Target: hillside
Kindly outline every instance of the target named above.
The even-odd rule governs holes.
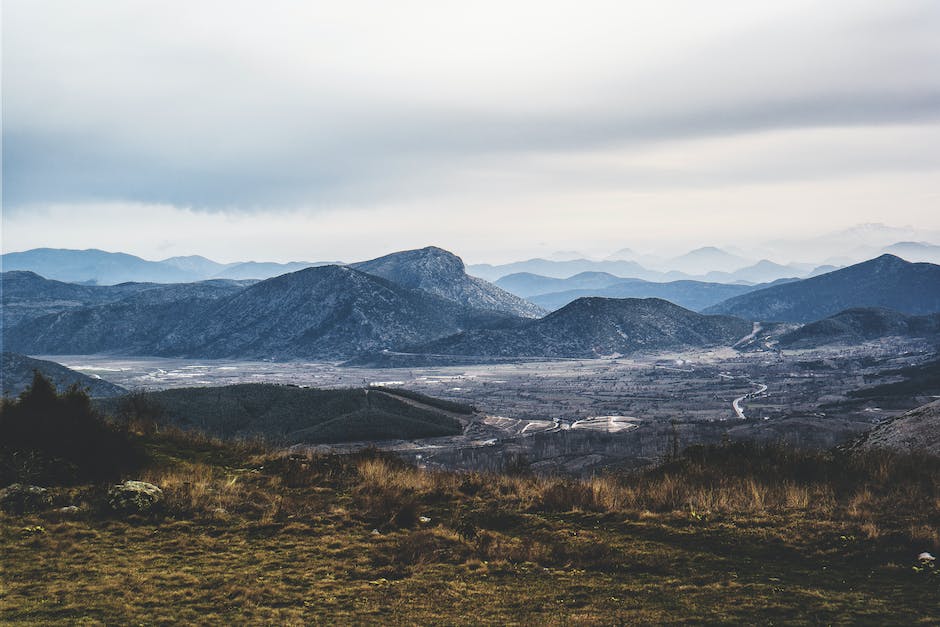
[[[195,356],[319,357],[340,358],[444,336],[483,321],[490,322],[491,316],[419,290],[413,290],[348,267],[326,266],[303,270],[263,281],[215,304],[190,326],[174,337],[164,350]]]
[[[525,317],[541,317],[545,312],[533,304],[482,279],[467,275],[463,261],[456,255],[436,247],[427,247],[422,249],[393,253],[373,260],[350,264],[353,268],[409,288],[422,290],[468,307]]]
[[[461,430],[459,418],[473,413],[471,408],[427,398],[416,400],[398,396],[379,389],[358,389],[326,390],[267,384],[241,384],[221,387],[181,388],[148,393],[133,400],[146,407],[148,415],[156,418],[160,424],[169,424],[188,429],[194,428],[217,437],[242,437],[261,435],[270,441],[288,444],[423,438],[459,434]],[[98,407],[106,413],[117,414],[126,401],[120,398],[99,401]]]
[[[3,339],[7,348],[29,354],[89,354],[103,352],[130,354],[157,354],[180,333],[193,326],[215,301],[242,291],[245,285],[234,282],[218,280],[184,284],[151,285],[119,300],[99,305],[64,309],[54,313],[34,318],[28,318],[11,328],[3,328]],[[110,291],[123,286],[102,287],[96,289]]]
[[[892,336],[919,337],[930,339],[940,339],[940,313],[922,316],[910,316],[886,309],[872,308],[854,308],[839,313],[833,316],[808,324],[781,336],[778,343],[781,348],[808,348],[830,344],[854,344],[868,340]]]
[[[512,329],[469,331],[418,347],[413,352],[454,355],[585,358],[617,354],[626,354],[640,350],[730,345],[751,332],[752,324],[745,320],[722,316],[704,316],[660,299],[622,299],[582,298],[543,318]]]
[[[792,322],[812,322],[851,308],[885,308],[911,315],[921,315],[940,312],[940,266],[926,263],[911,263],[891,255],[883,255],[874,259],[825,274],[795,282],[770,287],[732,298],[704,310],[703,313],[731,315],[754,320]]]
[[[25,319],[33,318],[52,313],[117,301],[129,295],[156,286],[148,283],[127,283],[114,286],[89,286],[50,280],[30,271],[10,271],[0,273],[0,290],[2,298],[2,327],[10,327]]]
[[[3,324],[5,328],[46,315],[125,301],[129,303],[167,303],[196,297],[212,299],[233,293],[254,282],[249,281],[211,280],[189,283],[124,283],[116,285],[82,285],[50,280],[28,271],[12,271],[0,274],[0,286],[2,286]]]
[[[857,447],[861,449],[887,449],[902,453],[918,452],[940,457],[940,400],[938,400],[914,409],[904,414],[881,423],[860,439]]]
[[[35,371],[39,371],[58,388],[63,390],[74,384],[86,390],[91,397],[112,397],[126,394],[126,389],[101,379],[88,376],[51,361],[35,359],[19,354],[4,351],[0,356],[0,381],[2,385],[2,396],[14,397],[23,392],[32,382]]]
[[[0,553],[4,558],[4,593],[0,601],[0,622],[7,624],[115,623],[122,624],[422,624],[537,625],[597,624],[933,624],[938,619],[936,570],[916,561],[919,552],[940,550],[936,527],[940,489],[938,463],[911,456],[808,454],[781,448],[736,446],[690,449],[679,458],[640,472],[612,471],[584,480],[516,474],[427,472],[394,457],[367,450],[349,455],[284,454],[168,432],[136,437],[150,459],[145,466],[120,478],[147,481],[161,490],[161,499],[151,511],[132,515],[111,508],[106,485],[46,486],[52,503],[34,514],[0,513]]]

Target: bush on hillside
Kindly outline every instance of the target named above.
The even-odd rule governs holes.
[[[30,386],[16,399],[4,399],[0,405],[0,483],[4,484],[16,481],[29,481],[45,483],[71,483],[87,480],[108,480],[116,478],[122,471],[135,467],[143,455],[125,430],[121,430],[108,423],[93,408],[86,392],[75,384],[60,394],[49,380],[37,371]]]

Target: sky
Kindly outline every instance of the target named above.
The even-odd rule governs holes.
[[[598,256],[622,248],[669,253],[704,244],[753,247],[766,240],[809,238],[862,223],[883,223],[927,234],[940,232],[940,6],[935,0],[727,1],[420,1],[380,2],[57,0],[5,0],[2,9],[3,252],[44,246],[120,250],[153,259],[198,253],[219,260],[356,260],[431,243],[455,251],[470,262],[515,260],[567,249]]]

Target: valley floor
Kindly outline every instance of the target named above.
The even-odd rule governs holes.
[[[899,340],[848,347],[788,351],[720,349],[642,354],[605,359],[404,368],[357,368],[322,362],[260,362],[132,358],[104,356],[60,356],[53,358],[68,366],[134,389],[154,389],[264,381],[322,388],[371,385],[406,388],[436,397],[472,404],[481,411],[460,437],[374,443],[379,447],[433,467],[470,470],[500,470],[508,458],[525,457],[536,471],[588,476],[608,466],[635,466],[654,462],[674,447],[733,439],[780,440],[809,448],[827,448],[851,441],[880,421],[932,400],[940,387],[916,384],[899,395],[853,398],[858,390],[903,379],[896,371],[937,358],[936,348],[920,342]],[[316,446],[317,453],[354,450],[370,443]]]

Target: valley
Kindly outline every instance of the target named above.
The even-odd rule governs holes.
[[[859,399],[851,396],[856,391],[903,380],[895,370],[930,363],[938,354],[926,341],[894,339],[853,345],[782,351],[740,351],[729,348],[650,352],[609,359],[567,359],[502,362],[484,364],[394,368],[347,367],[337,362],[289,361],[285,362],[114,357],[103,355],[61,355],[48,358],[88,375],[105,379],[130,390],[155,390],[264,382],[315,388],[375,387],[400,388],[475,406],[479,413],[465,423],[464,434],[423,440],[350,443],[312,446],[317,452],[347,452],[374,445],[420,463],[459,469],[499,469],[522,458],[546,473],[586,474],[608,466],[641,465],[654,462],[668,454],[671,447],[741,438],[789,443],[812,448],[825,448],[849,442],[878,422],[933,400],[940,390],[921,386],[916,392]]]

